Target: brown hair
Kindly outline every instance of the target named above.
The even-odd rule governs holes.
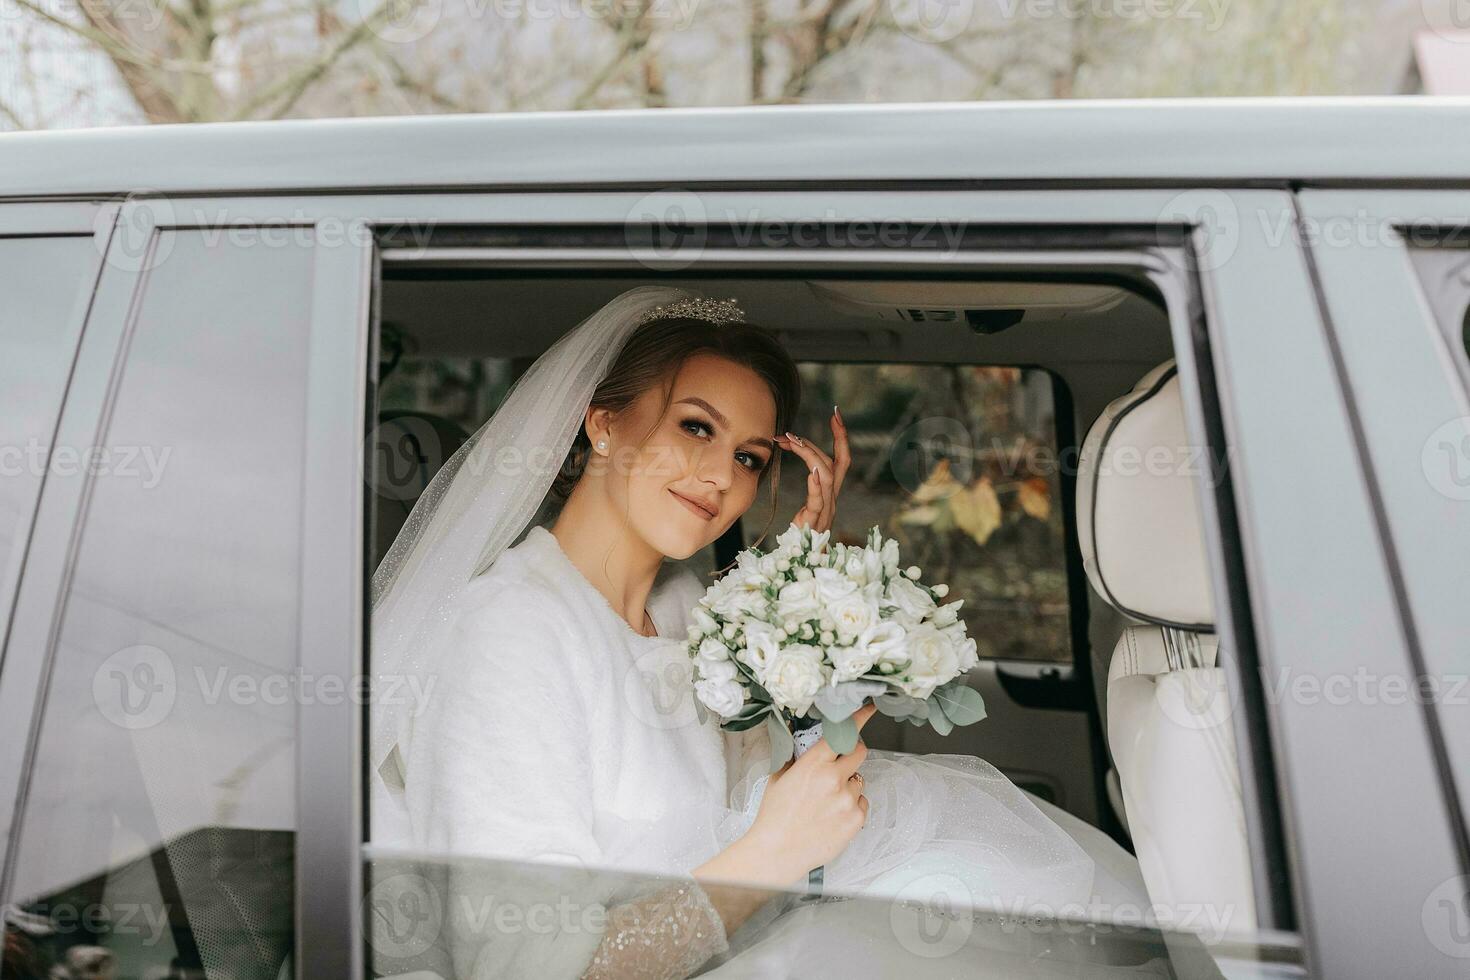
[[[795,363],[769,330],[746,322],[716,324],[698,318],[670,317],[651,320],[635,330],[594,392],[589,406],[621,412],[649,388],[668,382],[659,416],[644,438],[650,437],[668,409],[672,393],[671,381],[688,358],[699,353],[713,354],[749,368],[767,383],[776,405],[775,433],[782,433],[793,424],[800,402],[800,377]],[[558,504],[564,503],[586,468],[592,446],[583,426],[552,484],[551,496]],[[771,516],[755,543],[763,539],[775,514],[782,452],[773,453],[760,478],[770,477]]]

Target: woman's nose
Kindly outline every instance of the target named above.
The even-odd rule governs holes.
[[[717,453],[706,450],[701,455],[696,465],[697,474],[700,479],[713,485],[722,491],[728,489],[732,482],[734,461],[725,453]]]

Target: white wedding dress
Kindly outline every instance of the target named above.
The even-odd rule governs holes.
[[[412,850],[453,857],[434,872],[453,972],[462,977],[682,976],[713,957],[722,974],[741,975],[739,950],[748,946],[765,974],[781,956],[811,953],[800,941],[772,947],[771,937],[791,928],[788,915],[766,928],[794,900],[751,921],[733,944],[703,893],[686,876],[745,830],[754,814],[754,795],[768,764],[763,731],[732,737],[695,714],[685,639],[688,615],[705,588],[691,572],[667,565],[647,603],[659,635],[647,638],[632,630],[572,563],[547,529],[532,525],[521,543],[505,551],[458,596],[453,611],[453,639],[413,726],[409,757],[389,759],[379,790],[382,802],[406,813]],[[1075,917],[1093,903],[1147,905],[1134,859],[1093,827],[1022,792],[988,763],[965,756],[908,756],[872,751],[862,767],[870,812],[864,829],[825,870],[824,894],[930,898],[939,889],[952,904]],[[568,915],[548,916],[548,928],[486,929],[497,903],[514,902],[519,910],[564,900],[571,891],[581,901],[624,912],[598,927]],[[601,868],[678,877],[688,884],[652,894]],[[836,902],[802,907],[800,915],[833,916]],[[524,862],[567,865],[537,876]],[[867,962],[882,963],[883,951],[871,950]]]

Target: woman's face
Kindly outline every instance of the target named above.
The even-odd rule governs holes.
[[[705,352],[688,358],[674,378],[667,411],[642,446],[637,443],[659,417],[663,391],[657,386],[641,394],[627,410],[611,420],[606,436],[589,430],[592,440],[608,438],[608,456],[596,461],[608,468],[607,491],[617,512],[626,514],[632,530],[659,552],[673,559],[687,558],[718,538],[753,502],[763,473],[778,450],[772,439],[776,422],[775,401],[765,381],[748,367]]]

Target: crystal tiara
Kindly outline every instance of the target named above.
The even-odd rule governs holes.
[[[739,322],[744,320],[745,314],[733,297],[721,300],[700,297],[696,297],[654,307],[641,316],[638,322],[642,324],[657,319],[684,317],[702,320],[716,324]]]

